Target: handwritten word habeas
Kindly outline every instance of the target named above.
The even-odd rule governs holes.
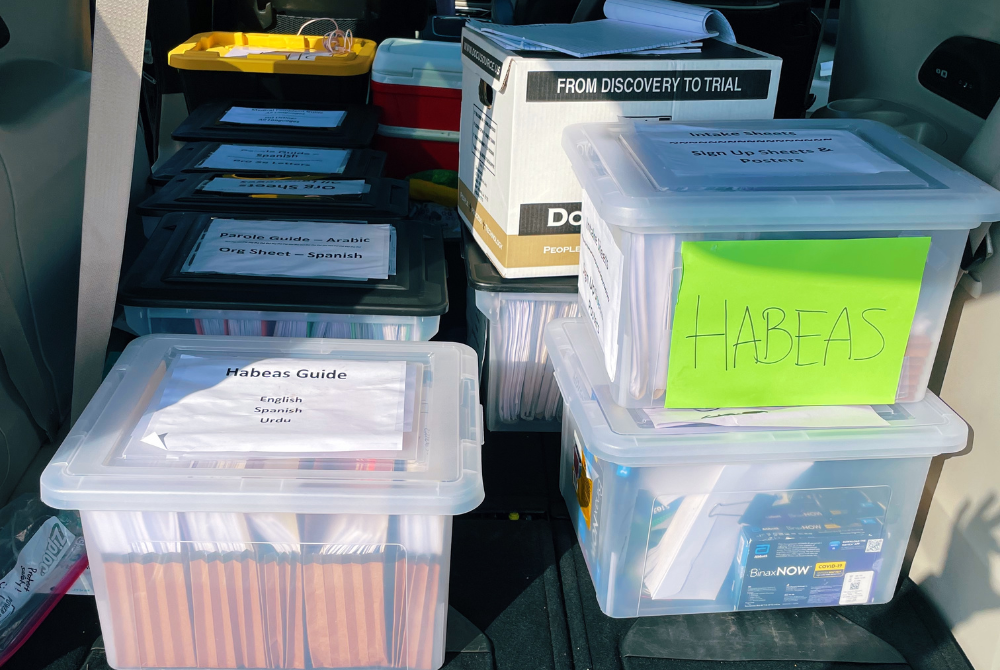
[[[756,311],[745,305],[734,304],[727,300],[703,301],[699,294],[696,299],[693,332],[684,335],[692,344],[693,367],[734,370],[747,365],[774,365],[783,363],[797,367],[838,365],[875,359],[885,351],[886,340],[880,325],[889,309],[874,305],[861,309],[845,307],[838,310],[821,310],[772,306]]]

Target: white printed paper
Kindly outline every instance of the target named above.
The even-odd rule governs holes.
[[[289,147],[223,144],[198,164],[198,168],[224,170],[245,170],[324,174],[339,174],[343,172],[350,156],[350,150],[342,149],[321,149]]]
[[[382,361],[280,358],[257,360],[221,359],[183,355],[176,360],[159,388],[154,410],[139,422],[132,439],[169,452],[260,452],[305,453],[381,450],[400,451],[406,423],[405,393],[406,361]]]
[[[657,429],[686,425],[700,424],[729,427],[831,428],[840,427],[882,427],[890,425],[869,406],[811,406],[765,409],[761,408],[698,410],[655,408],[644,409],[646,414]]]
[[[672,178],[682,177],[757,176],[782,177],[867,175],[887,172],[909,172],[906,168],[884,156],[851,132],[844,130],[808,130],[788,129],[768,131],[751,129],[704,127],[688,125],[636,124],[634,134],[623,138],[655,182],[661,187],[668,186]]]
[[[302,221],[257,221],[230,219],[213,219],[181,268],[184,273],[217,273],[233,275],[353,279],[387,279],[390,270],[391,226],[387,224],[358,224]]]
[[[595,329],[604,354],[606,367],[611,380],[615,379],[618,354],[618,334],[623,275],[623,256],[616,244],[609,228],[597,213],[591,202],[585,198],[582,210],[580,265],[578,288],[582,309]]]
[[[332,128],[339,127],[346,116],[346,112],[341,110],[319,110],[268,108],[255,108],[235,106],[227,110],[220,120],[226,123],[256,125],[270,125],[315,128]]]
[[[363,180],[317,180],[269,179],[244,179],[236,177],[215,177],[199,187],[199,191],[213,193],[229,193],[253,195],[282,195],[321,196],[326,197],[348,195],[359,195],[370,191],[370,185]]]
[[[867,604],[874,577],[874,571],[864,571],[845,574],[839,604],[842,605],[852,605]]]
[[[70,550],[77,539],[56,517],[50,517],[36,531],[20,551],[15,566],[0,581],[0,622],[4,621],[17,612],[34,593],[47,592],[55,585],[50,578],[53,570]]]

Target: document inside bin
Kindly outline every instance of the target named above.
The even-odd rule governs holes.
[[[306,424],[304,433],[290,428],[282,439],[272,427],[252,428],[257,422],[277,416],[274,412],[295,412],[292,420],[315,418],[315,412],[323,412],[324,397],[312,409],[309,394],[289,391],[297,380],[270,383],[261,374],[278,361],[295,359],[237,358],[220,354],[206,354],[197,356],[173,355],[150,380],[136,410],[136,425],[122,436],[106,463],[126,468],[235,469],[245,476],[255,472],[264,477],[279,470],[426,471],[429,445],[425,427],[431,371],[425,363],[405,361],[405,387],[400,399],[402,406],[397,427],[401,432],[400,449],[331,450],[323,431],[315,432],[316,423]],[[226,370],[225,382],[230,381],[228,371],[236,369],[257,375],[255,383],[261,385],[260,405],[249,411],[247,388],[236,388],[230,396],[210,374]],[[160,416],[186,433],[203,425],[210,434],[194,435],[193,447],[187,448],[183,436],[176,442],[181,449],[170,449],[171,433],[157,433],[154,426],[164,426]],[[369,361],[345,356],[343,364],[361,368]],[[325,368],[338,362],[321,359],[315,362]],[[371,413],[391,411],[387,408],[370,408]],[[311,378],[297,386],[317,385]],[[220,443],[206,445],[218,433]],[[365,417],[356,419],[356,423],[374,422]],[[350,400],[344,393],[329,396]],[[264,431],[276,432],[269,438]],[[303,403],[307,413],[301,415]],[[259,449],[249,448],[257,442]],[[304,357],[300,364],[309,365]]]

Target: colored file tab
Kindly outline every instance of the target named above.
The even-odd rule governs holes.
[[[787,406],[802,405],[891,404],[895,399],[900,372],[914,315],[931,238],[927,237],[899,238],[711,241],[682,243],[683,274],[672,326],[665,405],[669,408]]]

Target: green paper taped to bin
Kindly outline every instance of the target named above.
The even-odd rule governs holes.
[[[683,273],[672,325],[665,400],[667,408],[750,407],[802,405],[892,404],[895,396],[930,245],[930,237],[682,242]]]

